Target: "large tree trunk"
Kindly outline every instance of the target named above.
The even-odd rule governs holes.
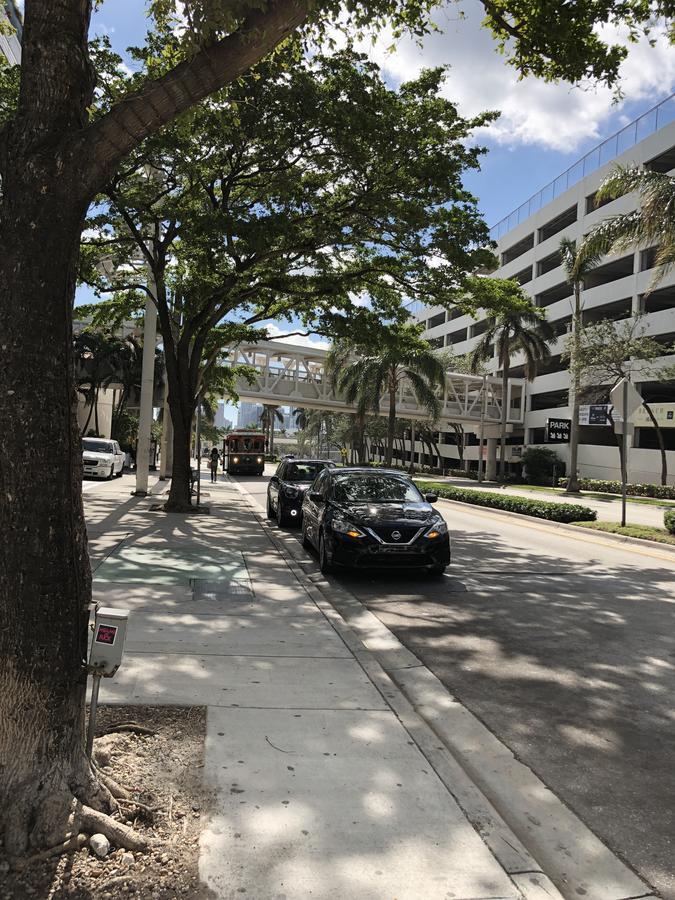
[[[76,417],[72,339],[72,310],[81,227],[89,198],[82,189],[84,159],[77,158],[62,137],[67,130],[79,128],[91,96],[86,49],[89,4],[59,1],[48,5],[33,3],[26,8],[24,65],[18,116],[0,136],[0,170],[3,191],[0,206],[0,319],[2,323],[0,381],[0,623],[0,828],[9,856],[62,839],[73,795],[90,802],[97,789],[84,752],[84,703],[86,684],[87,632],[91,583],[81,492],[82,452]]]
[[[178,347],[178,359],[173,353],[165,352],[168,387],[168,401],[173,427],[173,462],[170,492],[164,508],[170,512],[186,512],[192,508],[191,495],[191,458],[192,426],[196,404],[194,397],[195,389],[191,384],[188,358]],[[197,460],[198,467],[201,461]]]

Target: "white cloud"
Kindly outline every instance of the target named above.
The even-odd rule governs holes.
[[[480,25],[483,10],[476,0],[464,0],[465,19],[458,19],[450,5],[436,20],[444,32],[427,37],[421,48],[409,39],[400,40],[393,54],[386,51],[392,42],[390,35],[386,35],[367,51],[397,83],[415,77],[422,68],[450,64],[450,70],[444,93],[447,98],[457,103],[461,113],[470,116],[487,109],[501,110],[502,116],[488,130],[492,138],[505,146],[534,145],[565,152],[574,152],[585,140],[605,137],[604,126],[620,107],[612,104],[612,92],[602,86],[584,90],[565,84],[550,84],[532,77],[519,81],[515,70],[504,62],[490,33]],[[675,88],[675,53],[665,38],[659,35],[653,48],[644,40],[631,47],[629,55],[622,68],[622,88],[627,101],[657,101]],[[607,30],[608,37],[623,40],[616,29]]]
[[[310,347],[313,349],[329,349],[331,343],[324,338],[315,335],[294,335],[287,337],[279,337],[279,335],[285,335],[295,331],[297,327],[289,324],[285,327],[281,327],[274,323],[270,323],[266,327],[270,340],[277,340],[281,343]]]

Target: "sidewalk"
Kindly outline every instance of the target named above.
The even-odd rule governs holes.
[[[115,678],[102,686],[102,703],[207,705],[206,780],[217,789],[217,805],[202,836],[200,867],[202,879],[219,898],[368,898],[386,900],[519,898],[521,893],[471,825],[392,707],[356,657],[351,647],[301,585],[257,521],[245,499],[232,483],[202,484],[204,502],[211,505],[211,516],[170,516],[149,510],[151,502],[107,491],[104,497],[86,499],[94,572],[94,597],[99,603],[131,609],[124,663]]]
[[[599,521],[621,522],[621,499],[609,494],[606,498],[590,497],[582,493],[578,495],[570,495],[542,490],[527,490],[514,485],[504,485],[493,482],[487,483],[479,483],[474,480],[450,476],[414,475],[415,480],[434,481],[468,489],[502,493],[532,499],[550,502],[579,504],[595,510]],[[649,526],[663,528],[663,515],[666,508],[675,508],[675,504],[664,500],[663,507],[635,502],[629,496],[627,504],[627,520],[628,524]]]

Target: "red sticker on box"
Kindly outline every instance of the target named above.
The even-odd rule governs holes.
[[[117,631],[117,626],[101,624],[98,627],[95,639],[95,642],[111,645],[114,644]]]

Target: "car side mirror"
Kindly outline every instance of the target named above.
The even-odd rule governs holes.
[[[309,491],[309,499],[316,503],[324,503],[324,498],[322,493],[317,491]]]
[[[425,500],[430,503],[435,503],[438,499],[438,495],[435,493],[430,492],[425,494]]]
[[[279,477],[276,475],[272,475],[270,479],[270,483],[278,484],[279,482]]]

